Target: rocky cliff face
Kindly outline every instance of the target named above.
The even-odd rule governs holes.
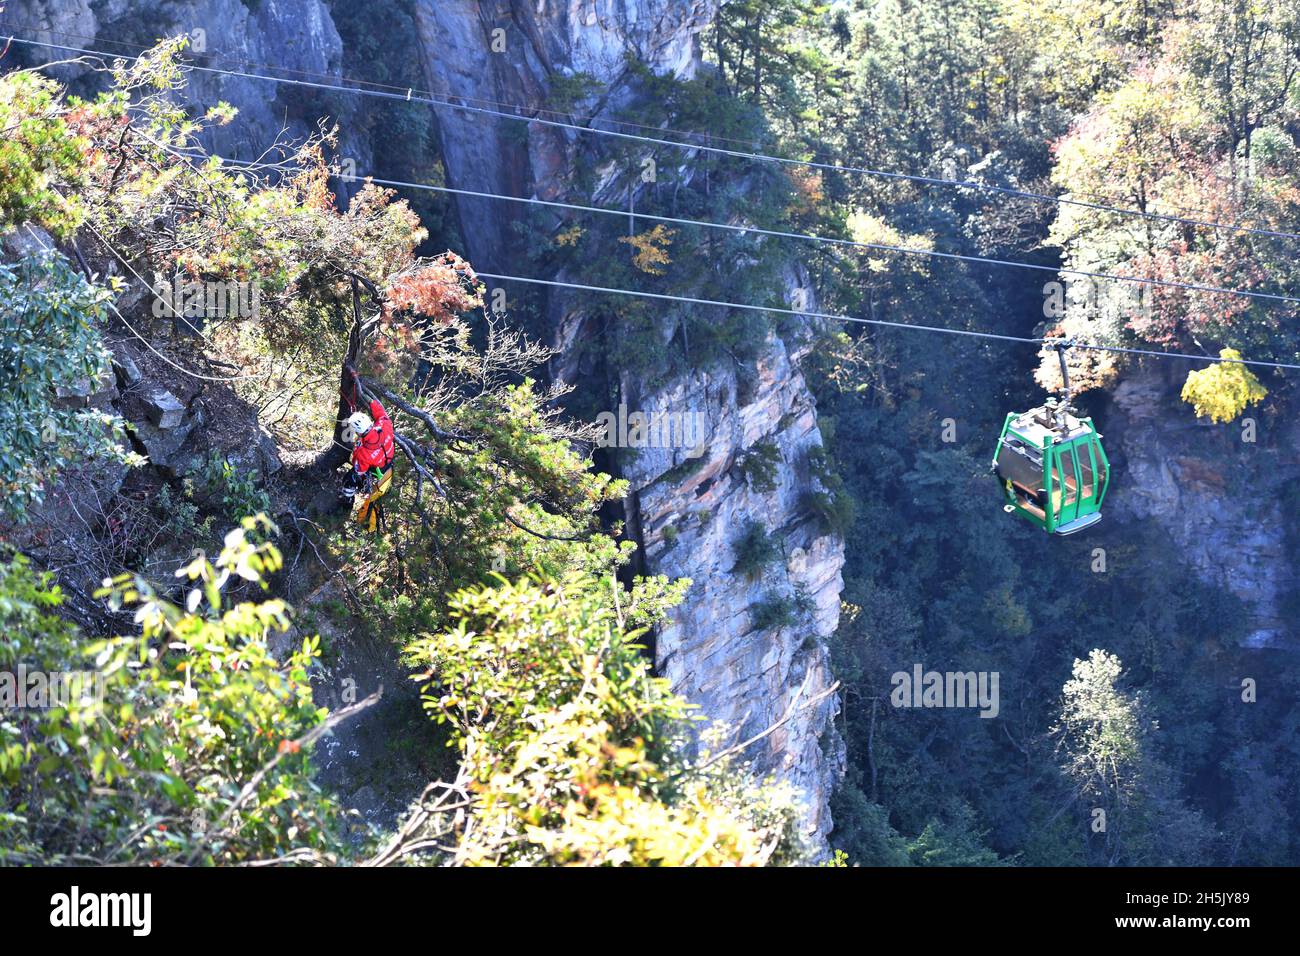
[[[647,568],[653,573],[692,578],[693,585],[675,620],[656,637],[656,661],[660,672],[710,719],[726,722],[744,740],[792,714],[789,721],[755,747],[754,764],[795,784],[806,797],[810,830],[822,841],[832,825],[825,803],[844,767],[844,745],[832,721],[839,707],[834,695],[810,704],[833,683],[825,639],[838,627],[844,557],[842,540],[828,533],[806,506],[806,495],[821,488],[809,458],[823,445],[811,397],[797,364],[806,349],[773,336],[765,343],[753,387],[739,384],[733,363],[702,369],[649,393],[625,375],[622,389],[630,407],[652,413],[680,409],[702,416],[701,443],[688,449],[645,449],[623,470],[632,487],[627,512],[642,543]],[[780,550],[777,558],[752,577],[736,573],[735,542],[751,520],[769,529]],[[745,468],[745,457],[764,445],[778,449],[780,465],[771,488]],[[809,278],[794,266],[785,277],[786,301],[815,301]],[[795,607],[792,621],[765,623],[762,610],[783,603]]]
[[[717,0],[414,0],[415,16],[429,88],[453,102],[552,119],[564,117],[544,111],[554,79],[582,73],[591,76],[609,92],[582,111],[597,115],[629,92],[622,84],[630,55],[657,72],[689,77],[698,65],[696,37],[716,13]],[[551,198],[560,191],[578,153],[593,138],[586,134],[533,125],[524,132],[524,124],[440,108],[437,113],[446,173],[458,188]],[[470,256],[475,263],[500,263],[507,253],[510,222],[520,215],[519,207],[490,200],[459,198],[456,205]]]
[[[1294,513],[1293,484],[1300,476],[1300,425],[1249,411],[1237,422],[1217,426],[1197,419],[1188,406],[1178,400],[1173,369],[1135,369],[1114,391],[1114,411],[1103,432],[1119,455],[1115,460],[1116,481],[1108,512],[1119,520],[1149,519],[1158,522],[1174,544],[1172,552],[1206,582],[1223,587],[1243,601],[1248,617],[1248,647],[1300,647],[1300,630],[1287,617],[1284,604],[1300,584],[1288,539],[1289,516]]]
[[[632,410],[701,416],[703,448],[640,448],[619,456],[621,469],[633,488],[625,508],[631,532],[640,539],[646,572],[693,579],[694,584],[673,623],[656,637],[656,657],[659,670],[710,719],[726,721],[742,739],[777,722],[792,708],[794,716],[751,753],[759,770],[776,773],[801,788],[807,799],[809,827],[820,843],[831,826],[826,803],[843,761],[843,746],[832,724],[839,703],[833,695],[809,707],[799,705],[824,692],[831,682],[825,639],[838,625],[843,543],[824,532],[803,506],[807,492],[819,489],[807,465],[809,450],[821,445],[813,402],[797,366],[801,350],[774,336],[763,344],[755,382],[741,386],[733,364],[718,364],[648,389],[636,376],[620,375],[621,402]],[[535,3],[422,0],[416,15],[430,88],[470,105],[543,110],[554,78],[582,72],[600,81],[603,97],[579,110],[596,116],[635,92],[624,85],[628,54],[660,72],[688,78],[698,67],[697,35],[716,13],[717,0],[539,0]],[[563,194],[575,165],[595,137],[533,124],[521,146],[524,124],[442,109],[438,112],[447,178],[456,187],[549,199]],[[515,272],[509,227],[519,208],[489,200],[463,199],[456,206],[473,262],[483,271]],[[751,580],[734,572],[733,542],[751,519],[773,530],[782,555]],[[585,316],[562,296],[552,296],[549,311],[555,343],[566,351],[583,335]],[[740,463],[758,443],[777,448],[780,462],[774,487],[754,487]],[[755,609],[784,600],[800,607],[793,623],[762,626]],[[792,266],[784,282],[788,301],[813,301],[806,274]],[[598,183],[593,193],[608,206],[628,197],[605,196],[609,183]],[[561,362],[557,374],[574,379],[580,372]]]
[[[808,456],[821,443],[812,399],[797,366],[804,346],[772,335],[761,347],[755,376],[727,362],[649,388],[634,376],[621,375],[621,391],[630,408],[701,414],[703,445],[689,461],[684,450],[643,448],[619,460],[632,489],[625,507],[631,530],[641,540],[645,572],[690,578],[695,582],[672,624],[656,637],[657,666],[707,717],[728,722],[743,738],[792,716],[750,753],[760,771],[777,773],[804,790],[809,829],[820,846],[831,825],[826,803],[843,762],[843,745],[832,723],[839,704],[834,694],[806,707],[831,684],[825,639],[838,625],[843,543],[825,532],[806,507],[807,493],[820,489]],[[597,80],[603,92],[578,110],[597,117],[635,93],[625,82],[629,55],[657,72],[689,77],[698,67],[698,36],[716,13],[719,0],[413,0],[427,86],[459,103],[502,109],[544,110],[556,78],[585,73]],[[47,42],[111,48],[107,41],[146,43],[158,35],[201,30],[208,55],[337,77],[344,50],[322,0],[187,0],[167,3],[136,0],[11,0],[6,22],[37,26]],[[440,108],[435,112],[447,179],[455,187],[522,196],[560,197],[593,136]],[[299,137],[310,130],[315,118],[290,90],[255,80],[194,74],[190,97],[203,105],[223,99],[240,108],[240,119],[209,144],[225,156],[255,156],[284,129]],[[464,197],[455,206],[470,258],[482,272],[516,272],[511,224],[521,213],[517,205]],[[734,572],[734,539],[751,519],[771,530],[780,555],[750,579]],[[584,334],[585,317],[558,294],[548,304],[555,345],[570,347]],[[776,449],[780,463],[773,482],[756,482],[742,465],[757,444]],[[809,279],[793,264],[784,279],[787,301],[813,302]],[[350,141],[345,126],[343,151],[364,170],[382,145]],[[763,619],[757,609],[777,602],[798,611],[777,622]],[[614,205],[619,198],[607,181],[591,198]],[[555,373],[571,377],[579,373],[561,364]],[[239,69],[236,63],[213,60],[212,65]]]
[[[11,0],[4,5],[3,20],[17,35],[44,43],[96,49],[129,55],[165,36],[189,35],[192,54],[208,58],[202,62],[221,69],[268,73],[260,64],[281,68],[274,75],[315,79],[339,76],[343,46],[324,0],[263,0],[253,3],[231,0]],[[314,130],[315,114],[296,105],[301,99],[290,88],[264,81],[195,71],[191,74],[188,98],[204,106],[225,100],[239,109],[239,120],[230,126],[213,132],[209,146],[225,157],[248,159],[258,157],[283,130],[288,137],[300,137]],[[31,64],[75,56],[72,52],[26,47],[18,52]],[[87,79],[89,70],[73,66],[60,74],[65,81]]]

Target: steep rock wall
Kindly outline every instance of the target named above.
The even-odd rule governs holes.
[[[791,715],[790,720],[756,746],[750,756],[761,770],[773,771],[799,788],[806,797],[809,828],[820,842],[832,827],[826,801],[844,768],[844,745],[833,723],[840,701],[833,695],[811,704],[832,682],[826,639],[838,626],[844,557],[842,538],[829,534],[806,506],[806,494],[822,490],[808,457],[823,445],[811,396],[797,364],[807,348],[772,335],[764,345],[753,387],[742,387],[731,363],[704,368],[648,394],[625,376],[622,388],[629,406],[651,412],[684,409],[703,415],[702,449],[646,449],[623,470],[632,487],[628,509],[642,542],[648,571],[693,580],[688,598],[656,640],[656,661],[660,672],[710,719],[727,723],[739,739],[746,739]],[[734,544],[750,520],[767,527],[779,546],[779,556],[750,579],[735,572]],[[772,488],[760,490],[742,467],[745,454],[761,443],[777,447],[782,464]],[[786,301],[816,301],[805,271],[793,266],[784,278]],[[795,602],[797,609],[793,622],[764,626],[756,612],[772,601]]]
[[[756,382],[740,386],[734,364],[721,363],[649,388],[636,375],[620,374],[621,402],[642,412],[700,413],[706,420],[703,454],[687,461],[685,449],[638,449],[619,456],[621,473],[633,486],[626,509],[630,530],[641,541],[645,572],[692,578],[693,586],[671,625],[656,636],[656,657],[659,670],[710,719],[726,721],[742,739],[777,722],[794,706],[794,716],[750,752],[757,768],[791,781],[806,794],[808,827],[821,846],[831,825],[826,802],[843,764],[843,745],[832,723],[839,704],[834,694],[809,707],[797,706],[824,692],[831,682],[825,638],[837,627],[844,547],[803,508],[807,492],[821,489],[807,466],[808,451],[821,443],[812,399],[797,366],[802,347],[772,335],[760,348]],[[635,93],[624,82],[628,53],[660,72],[687,78],[699,67],[697,36],[716,13],[717,0],[537,0],[531,3],[422,0],[416,16],[430,88],[460,103],[555,118],[560,114],[544,112],[553,77],[587,73],[602,84],[603,97],[574,111],[597,116]],[[438,114],[447,177],[455,187],[514,195],[570,198],[569,177],[594,136],[441,108]],[[456,201],[462,232],[474,263],[482,271],[517,272],[510,222],[521,212],[512,204],[469,198]],[[782,555],[752,581],[734,572],[733,541],[751,518],[775,532]],[[583,337],[588,316],[561,293],[550,297],[548,312],[554,343],[566,354]],[[746,479],[739,461],[759,441],[777,446],[782,462],[774,488],[758,490]],[[764,602],[798,596],[802,612],[792,625],[759,628],[753,611]],[[793,264],[783,281],[788,301],[812,302],[811,283]],[[604,181],[588,196],[607,206],[628,200]],[[582,376],[579,368],[561,359],[555,373],[572,381]],[[665,346],[674,330],[664,325]]]
[[[1177,396],[1178,375],[1164,367],[1134,370],[1114,391],[1112,414],[1103,432],[1113,450],[1116,477],[1107,512],[1117,520],[1153,519],[1170,537],[1175,553],[1204,581],[1224,588],[1242,601],[1248,616],[1248,647],[1300,647],[1300,630],[1286,613],[1286,602],[1300,585],[1288,538],[1294,483],[1300,479],[1300,424],[1248,410],[1244,416],[1254,422],[1254,441],[1243,441],[1243,421],[1216,426],[1198,418]]]
[[[696,37],[716,13],[718,0],[415,0],[415,16],[429,89],[452,102],[481,107],[557,120],[566,118],[546,110],[553,77],[586,73],[611,91],[590,110],[596,114],[627,91],[620,84],[627,71],[626,56],[631,55],[657,72],[690,77],[698,65]],[[550,198],[558,194],[572,168],[574,154],[593,138],[587,134],[515,122],[464,111],[437,109],[439,132],[448,179],[458,188]],[[502,264],[510,246],[510,223],[520,215],[520,207],[495,201],[460,197],[456,203],[462,234],[474,263]]]
[[[649,389],[633,375],[621,375],[621,391],[632,407],[699,410],[707,419],[705,449],[685,476],[680,451],[645,449],[621,462],[632,489],[626,512],[643,546],[644,570],[695,581],[673,624],[657,636],[656,655],[660,670],[710,718],[726,721],[743,737],[779,721],[794,704],[793,717],[751,753],[759,770],[776,772],[805,791],[809,828],[820,844],[830,826],[826,800],[843,763],[843,746],[832,723],[839,704],[834,694],[809,707],[796,706],[824,692],[831,681],[825,639],[838,624],[843,543],[822,531],[803,505],[807,492],[820,489],[807,464],[809,450],[820,445],[813,402],[797,366],[803,346],[772,335],[759,350],[756,381],[741,386],[731,363],[704,368]],[[554,77],[588,73],[606,91],[579,111],[597,116],[634,94],[625,81],[629,54],[659,72],[687,78],[699,67],[698,35],[717,13],[718,0],[414,0],[414,15],[428,88],[458,103],[507,110],[545,111]],[[49,42],[118,49],[110,41],[146,43],[156,36],[201,30],[211,65],[239,69],[238,62],[276,65],[305,74],[338,76],[343,46],[323,0],[267,0],[247,5],[237,0],[10,0],[6,21],[41,28],[34,36]],[[435,110],[447,180],[456,187],[516,195],[561,196],[582,153],[594,144],[588,134],[502,120],[465,111]],[[225,99],[241,111],[236,123],[213,134],[210,147],[234,159],[256,156],[283,131],[298,138],[314,128],[311,98],[263,81],[193,73],[188,98],[201,106]],[[468,254],[482,271],[512,272],[517,264],[512,223],[521,215],[520,206],[462,197],[455,205]],[[734,573],[733,539],[751,518],[772,529],[782,554],[753,581]],[[738,464],[758,441],[777,446],[783,463],[773,489],[757,490]],[[548,305],[554,343],[566,349],[584,335],[585,317],[559,294]],[[803,611],[793,624],[759,629],[753,611],[762,601],[799,594]],[[813,302],[808,276],[792,264],[783,282],[788,302]],[[342,150],[364,169],[383,144],[357,141],[344,125]],[[616,186],[596,186],[597,201],[617,201]],[[573,378],[578,370],[560,364],[555,373]]]
[[[162,36],[190,35],[191,54],[206,57],[204,63],[221,69],[266,73],[259,65],[281,67],[275,76],[338,77],[344,48],[324,0],[264,0],[251,4],[233,0],[7,0],[2,18],[18,35],[42,42],[130,55]],[[284,131],[288,137],[302,137],[313,130],[317,115],[298,106],[307,99],[290,88],[260,80],[193,71],[189,78],[188,101],[207,106],[223,100],[239,109],[238,119],[229,126],[211,132],[207,145],[223,156],[246,159],[256,158]],[[24,47],[19,53],[28,64],[76,56],[73,52]],[[64,81],[92,81],[89,69],[69,66],[59,74]]]

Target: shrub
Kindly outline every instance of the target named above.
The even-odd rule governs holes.
[[[746,480],[754,490],[764,493],[775,490],[782,458],[780,450],[776,443],[770,440],[762,440],[755,443],[740,460],[739,467]]]
[[[472,864],[758,865],[797,858],[801,854],[792,802],[784,788],[754,787],[745,771],[725,759],[692,763],[687,753],[690,706],[658,678],[636,642],[642,631],[625,629],[607,599],[614,581],[572,576],[559,584],[530,581],[458,592],[450,602],[456,628],[417,640],[410,649],[411,660],[427,668],[424,702],[436,719],[451,726],[453,742],[460,748],[472,821],[460,829],[453,862]]]
[[[762,523],[756,520],[749,520],[740,536],[733,544],[733,553],[736,559],[732,571],[750,579],[756,579],[766,566],[780,557],[781,549]]]
[[[287,608],[280,600],[226,605],[222,587],[233,577],[256,582],[280,565],[279,553],[269,544],[253,545],[247,535],[267,521],[249,519],[228,535],[215,567],[200,556],[177,574],[194,582],[184,610],[159,599],[147,581],[125,574],[107,590],[114,606],[135,605],[140,634],[104,640],[90,639],[54,614],[63,598],[48,576],[35,574],[20,555],[0,565],[0,663],[46,673],[85,671],[95,692],[77,694],[63,706],[7,710],[0,724],[0,863],[237,863],[266,858],[327,859],[341,847],[341,812],[312,782],[304,738],[324,720],[326,711],[313,705],[309,674],[318,655],[317,638],[308,638],[281,663],[271,657],[266,643],[269,632],[288,628]]]
[[[850,495],[844,490],[834,492],[809,490],[802,497],[802,507],[816,517],[821,528],[826,533],[842,536],[851,525],[856,515],[856,504]]]
[[[255,472],[242,469],[218,453],[214,451],[204,464],[201,477],[204,483],[220,497],[224,509],[234,520],[241,521],[245,518],[270,511],[271,503],[268,493],[257,486]]]
[[[120,419],[94,408],[75,408],[57,400],[59,390],[88,394],[109,374],[110,356],[96,329],[110,292],[86,282],[61,255],[52,254],[22,258],[16,266],[0,265],[0,380],[6,383],[0,393],[0,513],[20,520],[43,499],[45,486],[65,467],[97,458],[139,463],[139,456],[128,453],[119,442],[123,434]]]
[[[1192,405],[1198,417],[1208,417],[1215,423],[1228,422],[1240,415],[1248,405],[1260,402],[1268,395],[1267,390],[1248,367],[1240,363],[1241,353],[1234,349],[1224,349],[1219,353],[1223,361],[1189,373],[1181,393],[1182,400]]]
[[[796,619],[795,601],[792,597],[775,594],[770,594],[751,608],[751,620],[755,628],[759,630],[779,629],[790,626]]]

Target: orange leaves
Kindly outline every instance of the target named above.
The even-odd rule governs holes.
[[[451,252],[433,259],[392,280],[385,291],[385,307],[391,312],[411,312],[425,317],[440,325],[450,325],[460,314],[482,306],[482,297],[475,285],[475,276],[468,264]]]
[[[807,216],[815,212],[825,198],[822,172],[801,167],[793,167],[789,172],[794,194],[790,209],[791,214],[798,216]]]
[[[291,183],[301,204],[307,208],[331,213],[335,207],[335,196],[328,186],[330,171],[324,160],[321,143],[317,142],[301,150],[297,156],[300,171],[292,177]]]

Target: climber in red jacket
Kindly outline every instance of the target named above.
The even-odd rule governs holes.
[[[354,496],[367,495],[356,515],[357,522],[375,532],[377,525],[382,528],[384,515],[380,501],[391,485],[396,443],[392,422],[382,404],[375,399],[369,403],[369,414],[356,410],[344,420],[343,440],[354,447],[351,458],[352,466],[345,487]]]

